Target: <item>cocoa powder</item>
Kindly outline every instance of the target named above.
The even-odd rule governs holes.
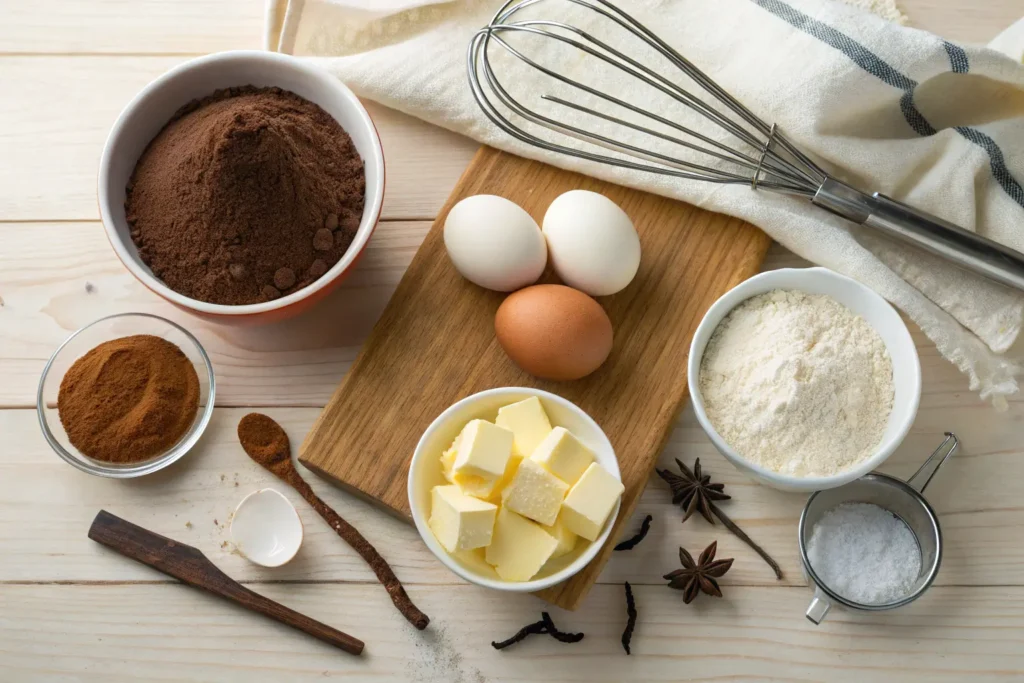
[[[121,463],[141,462],[164,452],[174,445],[190,428],[198,410],[199,380],[193,364],[176,345],[160,337],[149,335],[134,335],[102,343],[75,361],[62,378],[57,401],[59,418],[71,444],[88,457],[108,462]]]
[[[347,133],[322,108],[289,91],[246,86],[217,91],[180,109],[143,152],[126,189],[125,214],[142,261],[172,289],[191,298],[213,303],[237,305],[266,301],[298,290],[317,280],[346,253],[362,217],[365,189],[364,165]]]

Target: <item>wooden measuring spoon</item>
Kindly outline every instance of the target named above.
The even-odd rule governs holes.
[[[291,458],[290,442],[282,427],[270,417],[259,413],[249,413],[241,419],[237,427],[238,436],[243,448],[250,458],[295,489],[336,532],[347,543],[366,561],[388,592],[396,607],[408,621],[418,629],[425,629],[430,619],[413,604],[401,583],[389,565],[373,546],[351,525],[319,498],[297,470]]]
[[[112,549],[125,556],[152,567],[191,586],[202,589],[293,627],[352,654],[360,655],[365,645],[362,641],[295,611],[252,591],[233,580],[221,571],[198,549],[147,530],[101,509],[87,533],[89,538]]]

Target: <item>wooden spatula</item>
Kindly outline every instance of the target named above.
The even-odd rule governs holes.
[[[365,647],[363,642],[349,635],[310,618],[248,589],[230,578],[220,570],[198,549],[154,533],[120,518],[102,509],[89,528],[88,537],[128,557],[150,566],[189,585],[200,588],[311,635],[352,654],[360,655]]]

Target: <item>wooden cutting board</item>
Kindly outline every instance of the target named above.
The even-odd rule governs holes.
[[[603,567],[624,527],[632,530],[631,515],[687,395],[686,362],[691,338],[705,311],[723,292],[757,272],[771,240],[762,231],[740,220],[647,193],[628,189],[484,147],[473,159],[439,215],[353,365],[303,443],[298,457],[305,466],[409,519],[406,485],[408,464],[419,437],[436,416],[457,400],[483,389],[502,386],[535,386],[566,397],[588,412],[606,432],[617,453],[625,487],[621,511],[611,539],[587,568],[565,583],[543,592],[542,597],[567,609],[576,609]],[[517,202],[539,222],[551,200],[570,189],[585,189],[605,194],[623,208],[635,223],[642,243],[642,262],[635,280],[623,292],[599,299],[614,325],[614,345],[610,357],[598,371],[583,380],[562,383],[539,380],[524,373],[508,359],[494,337],[493,318],[504,295],[477,287],[462,278],[447,259],[442,235],[444,219],[453,203],[473,194],[496,194]],[[558,281],[549,272],[542,281]]]

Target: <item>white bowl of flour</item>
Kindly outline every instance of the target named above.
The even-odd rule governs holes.
[[[898,313],[881,297],[862,284],[825,268],[771,270],[746,280],[716,301],[705,315],[694,336],[688,361],[688,385],[696,416],[716,448],[741,471],[771,487],[792,491],[815,491],[843,485],[879,467],[902,442],[916,416],[921,392],[920,365],[914,342]]]

